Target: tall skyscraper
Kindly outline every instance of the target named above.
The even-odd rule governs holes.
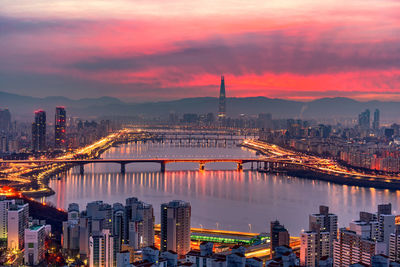
[[[32,125],[32,150],[36,152],[45,151],[46,149],[46,115],[45,111],[41,110],[37,110],[39,111],[35,111],[35,120],[33,124]]]
[[[221,76],[221,82],[219,100],[219,105],[218,116],[219,120],[222,120],[226,118],[226,98],[225,87],[224,76]]]
[[[6,133],[10,130],[11,126],[11,115],[8,109],[0,109],[0,133]]]
[[[272,221],[270,227],[270,236],[271,240],[270,242],[271,248],[271,252],[274,253],[276,247],[285,245],[289,246],[290,240],[290,236],[288,231],[284,226],[280,224],[280,222],[276,220],[277,221]]]
[[[371,110],[367,109],[365,111],[359,114],[358,120],[358,124],[360,128],[366,130],[366,129],[370,129],[370,111]]]
[[[374,130],[378,130],[380,126],[380,113],[379,109],[377,109],[374,111],[374,115],[373,124],[372,126]]]
[[[180,255],[186,255],[190,250],[190,238],[191,232],[190,228],[191,214],[191,208],[190,203],[177,200],[175,200],[168,203],[161,204],[161,250],[164,251],[170,250],[174,251]]]
[[[65,149],[66,147],[66,112],[64,107],[56,107],[55,118],[55,148],[60,149]]]

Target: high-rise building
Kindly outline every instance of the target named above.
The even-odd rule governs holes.
[[[270,240],[271,252],[274,253],[276,247],[285,245],[288,246],[290,242],[290,236],[288,231],[284,226],[280,224],[280,222],[276,220],[277,221],[272,221],[270,225]]]
[[[175,200],[168,203],[161,204],[161,250],[164,251],[170,250],[175,251],[179,255],[183,255],[187,254],[190,250],[190,240],[191,230],[190,226],[191,216],[191,208],[190,203],[177,200]]]
[[[388,255],[390,259],[390,261],[396,262],[400,262],[400,225],[396,225],[396,229],[395,232],[390,235],[389,248],[389,253]]]
[[[114,246],[113,242],[114,240],[111,234],[109,229],[104,229],[99,232],[95,232],[90,235],[89,242],[89,266],[95,266],[110,267],[114,266],[114,258],[113,260],[114,252]]]
[[[79,205],[75,203],[70,203],[68,209],[68,221],[64,221],[63,224],[63,249],[70,250],[70,251],[75,250],[75,251],[79,250],[79,234],[80,236],[79,229]]]
[[[319,214],[311,214],[309,217],[309,230],[301,234],[301,238],[300,259],[301,264],[308,266],[318,266],[321,258],[332,257],[333,246],[333,242],[336,238],[337,232],[337,215],[329,213],[329,208],[326,206],[319,206]]]
[[[309,217],[309,230],[311,231],[324,233],[322,232],[328,232],[330,235],[330,246],[328,254],[319,247],[321,257],[324,256],[332,257],[333,245],[333,240],[335,240],[337,236],[338,226],[338,218],[336,214],[329,213],[329,207],[325,206],[319,206],[319,214],[311,214]],[[317,249],[319,245],[317,242]]]
[[[374,130],[378,130],[380,126],[380,113],[379,109],[377,109],[374,111],[374,115],[372,127]]]
[[[121,250],[121,247],[124,240],[125,219],[125,207],[120,203],[114,203],[113,206],[113,229],[112,233],[114,237],[114,251],[115,253]],[[116,257],[114,257],[115,262],[116,261]]]
[[[221,76],[220,94],[219,97],[219,105],[218,116],[219,120],[222,120],[226,118],[226,96],[225,87],[224,76]]]
[[[387,203],[389,204],[382,204],[378,205],[377,217],[379,224],[379,235],[377,241],[382,242],[386,245],[386,251],[385,255],[387,255],[389,251],[389,247],[390,235],[395,232],[395,220],[396,216],[392,214],[392,210],[391,203]]]
[[[32,150],[36,152],[46,151],[46,115],[45,111],[41,110],[37,110],[39,111],[35,111],[35,120],[33,124],[32,125]]]
[[[5,133],[9,132],[9,131],[11,127],[11,115],[8,109],[0,109],[0,133]]]
[[[25,264],[32,266],[39,265],[45,258],[45,251],[46,253],[45,244],[45,225],[36,226],[36,225],[29,228],[25,229],[24,237],[25,241],[25,247],[24,256]]]
[[[342,267],[357,263],[362,263],[371,266],[371,257],[376,254],[378,254],[379,248],[379,244],[369,239],[364,239],[354,231],[348,230],[345,228],[341,228],[339,231],[339,239],[334,241],[333,267]]]
[[[367,109],[365,111],[359,114],[358,120],[358,124],[360,128],[365,130],[370,128],[370,111],[371,110]]]
[[[56,107],[55,118],[55,148],[58,149],[65,149],[66,147],[66,111],[64,107]]]
[[[4,195],[0,200],[0,247],[5,246],[7,246],[7,241],[8,221],[8,212],[10,205],[15,204],[15,201],[13,200],[8,200]]]
[[[14,204],[10,206],[8,212],[8,235],[7,237],[8,249],[17,250],[22,250],[24,246],[24,232],[27,227],[28,229],[29,208],[29,204]]]
[[[319,262],[321,258],[329,256],[331,244],[330,236],[329,232],[322,232],[306,231],[301,233],[300,254],[300,262],[301,266],[308,266],[312,267],[315,266],[319,266]]]
[[[155,219],[152,205],[143,202],[134,197],[126,199],[125,214],[126,221],[125,232],[125,240],[129,240],[129,244],[136,249],[154,245],[154,223]]]
[[[387,214],[381,214],[379,217],[379,229],[380,233],[379,237],[379,241],[384,243],[386,245],[386,249],[385,254],[386,256],[388,254],[389,248],[390,238],[391,234],[395,232],[395,215]]]

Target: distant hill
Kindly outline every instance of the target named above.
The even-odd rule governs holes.
[[[33,111],[37,109],[43,109],[47,111],[49,118],[54,115],[55,106],[61,105],[66,106],[69,115],[85,118],[129,116],[152,117],[167,117],[169,113],[173,112],[178,114],[189,113],[206,113],[210,112],[217,113],[218,99],[212,97],[190,98],[168,101],[140,103],[128,103],[112,97],[89,98],[77,100],[73,100],[65,97],[54,97],[38,98],[7,93],[0,91],[0,108],[9,108],[14,118],[26,120],[30,121],[33,116]],[[263,97],[245,97],[243,98],[227,98],[227,112],[229,116],[237,117],[241,114],[254,115],[261,113],[271,113],[274,118],[330,119],[331,118],[356,118],[359,113],[367,108],[371,109],[371,114],[376,107],[381,110],[381,118],[388,120],[398,121],[400,116],[400,102],[388,102],[376,101],[362,102],[347,98],[324,98],[306,102],[295,101],[280,99],[274,99]]]

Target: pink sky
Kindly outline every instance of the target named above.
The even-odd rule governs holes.
[[[0,17],[0,91],[36,96],[62,95],[73,98],[106,96],[113,96],[129,101],[146,101],[218,95],[219,76],[225,74],[228,97],[260,96],[306,100],[324,97],[344,96],[362,100],[400,100],[400,1],[357,0],[313,1],[309,0],[233,1],[170,1],[118,0],[114,1],[40,0],[3,0]]]

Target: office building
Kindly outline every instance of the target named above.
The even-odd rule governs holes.
[[[218,117],[220,121],[225,119],[226,117],[226,98],[225,85],[224,76],[221,76],[221,81],[219,99],[219,104]]]
[[[191,230],[190,226],[191,216],[191,207],[189,203],[182,201],[176,200],[161,205],[161,251],[165,251],[170,250],[174,251],[180,255],[186,255],[190,250],[190,238]]]
[[[374,130],[379,130],[380,124],[380,113],[379,109],[376,109],[374,112],[374,116],[373,120],[372,127]]]
[[[365,130],[370,128],[370,111],[371,110],[367,109],[365,111],[359,114],[358,121],[358,125],[360,128],[361,129]]]
[[[56,107],[55,118],[55,148],[58,149],[65,149],[67,144],[66,141],[66,111],[64,107]]]
[[[24,237],[25,229],[28,228],[29,208],[29,204],[14,204],[9,206],[8,214],[7,215],[8,225],[7,248],[13,250],[22,250],[24,247]]]
[[[114,253],[114,249],[113,238],[109,229],[104,229],[99,232],[95,232],[90,235],[89,242],[89,266],[93,266],[110,267],[114,266],[114,261],[113,257]]]
[[[45,111],[41,110],[37,110],[39,111],[35,111],[35,120],[32,125],[32,150],[35,152],[41,152],[46,150],[46,115]]]
[[[11,114],[8,109],[0,109],[0,134],[3,133],[7,133],[10,131],[11,127]]]
[[[25,264],[31,266],[35,265],[39,265],[45,258],[45,251],[46,253],[45,244],[45,225],[36,225],[29,228],[25,229],[24,237],[25,241],[25,245],[24,258]]]
[[[270,227],[270,241],[271,253],[274,253],[276,247],[281,246],[287,245],[288,246],[290,242],[290,236],[288,230],[276,220],[276,221],[271,222]]]

